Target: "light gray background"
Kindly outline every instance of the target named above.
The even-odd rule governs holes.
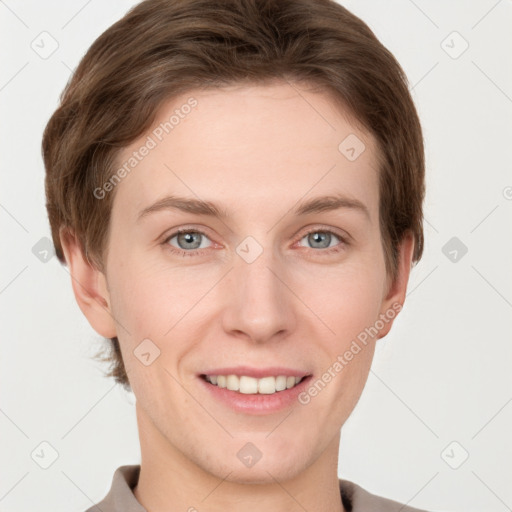
[[[431,510],[500,512],[512,509],[512,387],[511,383],[512,253],[512,153],[512,2],[508,0],[455,1],[357,0],[341,2],[367,22],[383,43],[395,54],[408,75],[424,129],[427,156],[426,245],[424,257],[412,273],[405,307],[387,338],[379,341],[373,368],[361,400],[342,432],[339,474],[378,494]],[[44,170],[40,153],[41,134],[73,69],[94,39],[136,2],[128,1],[28,1],[0,0],[0,29],[4,39],[0,52],[1,155],[0,222],[2,237],[0,296],[2,357],[1,363],[0,444],[1,448],[0,509],[5,511],[81,512],[105,496],[118,465],[140,462],[133,397],[102,376],[101,369],[90,357],[102,343],[75,305],[68,271],[53,256],[45,264],[31,251],[41,238],[50,236],[43,194]],[[454,262],[442,252],[451,237],[457,237],[469,251]],[[51,50],[51,40],[39,34],[46,30],[59,44],[55,52],[44,60],[31,48],[32,41]],[[50,461],[51,451],[46,440],[60,455],[47,470],[38,465]]]

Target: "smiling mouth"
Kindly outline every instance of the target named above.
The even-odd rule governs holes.
[[[279,393],[292,388],[310,376],[271,376],[260,378],[256,378],[243,375],[240,376],[231,374],[229,375],[208,375],[202,374],[201,378],[212,385],[242,394],[262,394],[269,395]]]

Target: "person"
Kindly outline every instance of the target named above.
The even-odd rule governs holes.
[[[47,209],[57,258],[69,267],[74,296],[90,324],[108,343],[109,376],[135,396],[142,463],[118,467],[108,495],[88,511],[220,510],[352,512],[419,510],[372,493],[353,482],[337,478],[341,428],[353,410],[365,386],[377,341],[387,335],[404,303],[409,275],[423,252],[424,147],[420,122],[401,66],[363,21],[333,0],[146,0],[136,5],[92,44],[67,85],[43,135]]]

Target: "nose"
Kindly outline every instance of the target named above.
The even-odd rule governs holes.
[[[227,277],[226,291],[229,295],[223,315],[223,327],[227,333],[259,344],[283,338],[289,335],[295,329],[296,317],[295,306],[296,300],[293,292],[290,288],[289,279],[283,265],[272,253],[271,249],[265,249],[256,260],[249,263],[241,257],[235,254],[234,267]]]

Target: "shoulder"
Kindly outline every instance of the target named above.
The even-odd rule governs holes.
[[[376,512],[428,512],[424,510],[410,507],[405,504],[389,499],[371,493],[355,483],[345,480],[339,479],[340,490],[344,506],[348,512],[365,512],[369,511]]]
[[[133,493],[133,488],[137,483],[140,471],[140,465],[125,465],[117,468],[113,476],[110,489],[103,500],[89,508],[84,512],[147,512],[136,499]]]

